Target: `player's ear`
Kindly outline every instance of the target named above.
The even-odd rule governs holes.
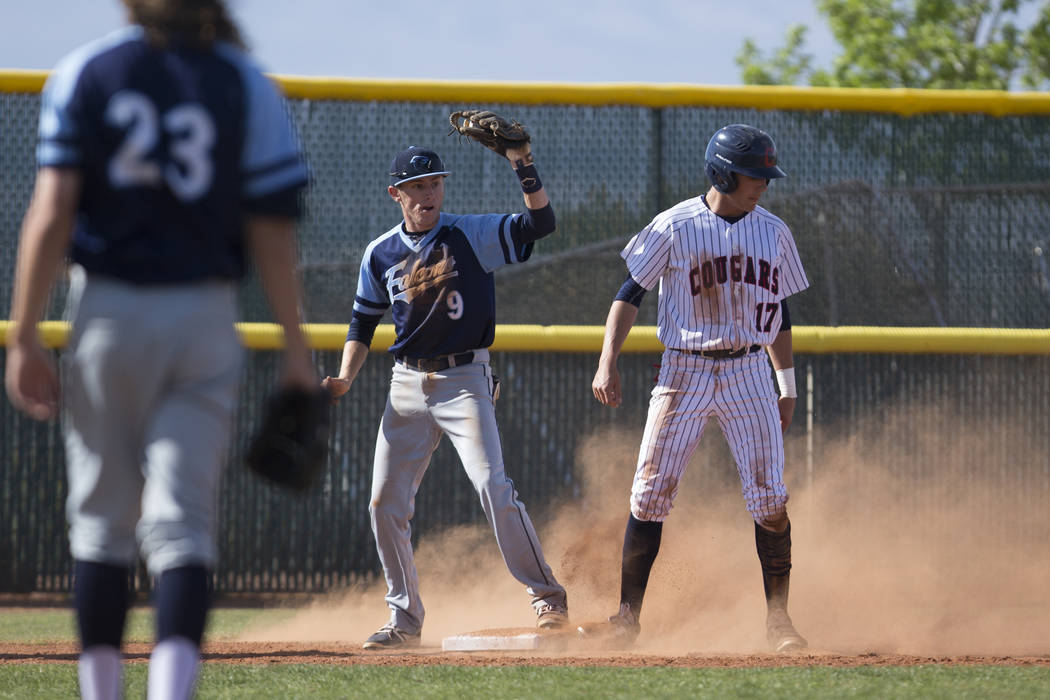
[[[392,186],[388,186],[388,192],[392,199],[400,203],[400,191],[398,188],[391,185]]]

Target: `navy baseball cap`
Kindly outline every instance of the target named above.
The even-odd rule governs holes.
[[[396,187],[407,182],[429,176],[440,175],[446,176],[451,174],[444,166],[440,158],[434,151],[416,146],[411,146],[396,155],[390,166],[391,185]]]

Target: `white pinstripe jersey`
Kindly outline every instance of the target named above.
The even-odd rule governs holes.
[[[633,279],[649,291],[659,282],[658,337],[665,347],[692,350],[736,349],[754,344],[769,345],[775,338],[782,322],[779,301],[810,286],[788,226],[780,219],[759,206],[733,224],[712,213],[701,196],[684,201],[657,215],[646,228],[635,235],[621,252]]]

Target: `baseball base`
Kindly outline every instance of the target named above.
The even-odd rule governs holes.
[[[577,626],[571,625],[561,630],[538,630],[534,628],[507,628],[482,630],[446,637],[442,641],[442,651],[524,651],[557,652],[569,650],[603,650],[620,649],[631,646],[605,622],[595,622]]]
[[[535,628],[501,628],[476,631],[444,638],[442,644],[442,651],[564,651],[570,643],[577,635],[575,628],[568,628],[561,630],[539,630]]]

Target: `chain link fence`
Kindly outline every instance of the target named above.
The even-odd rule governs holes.
[[[762,204],[790,225],[813,286],[791,301],[793,323],[808,326],[861,325],[1050,328],[1050,116],[945,113],[902,116],[887,112],[710,107],[494,103],[486,106],[516,118],[531,130],[538,167],[558,215],[558,233],[540,242],[530,264],[497,272],[498,323],[601,325],[626,270],[617,252],[661,209],[706,190],[702,153],[711,134],[726,123],[751,122],[774,136],[787,178],[773,182]],[[521,193],[508,165],[489,151],[448,136],[447,115],[462,103],[290,99],[313,174],[299,240],[307,322],[348,323],[364,245],[397,222],[401,214],[386,192],[390,159],[412,143],[437,149],[453,174],[446,184],[445,211],[460,213],[519,211]],[[331,456],[323,487],[294,499],[251,479],[240,464],[244,444],[276,372],[273,353],[253,352],[246,367],[235,435],[221,497],[221,564],[215,578],[217,591],[323,591],[377,575],[379,567],[368,523],[371,457],[388,381],[390,357],[374,353],[348,399],[336,408]],[[939,470],[965,479],[967,474],[1008,473],[1028,485],[1016,498],[1043,498],[1050,487],[1046,357],[857,355],[798,357],[799,372],[813,374],[812,428],[794,427],[789,458],[796,480],[827,468],[821,450],[900,402],[929,404],[920,422],[878,427],[904,440],[920,424],[936,435],[962,416],[971,424],[1001,425],[1006,415],[1025,428],[1020,439],[989,435],[996,448],[969,455],[934,448],[898,465],[902,479]],[[589,392],[596,354],[496,352],[493,364],[507,386],[498,408],[508,472],[535,519],[542,524],[552,497],[580,497],[578,448],[587,436],[611,428],[640,437],[656,354],[625,355],[621,366],[632,401],[616,412],[600,408]],[[70,563],[65,537],[63,452],[57,426],[34,423],[17,415],[6,401],[0,407],[0,563],[0,591],[65,591],[69,587]],[[0,308],[9,309],[17,237],[32,188],[39,94],[0,92]],[[412,536],[483,518],[475,495],[447,441],[439,447],[419,494]],[[251,277],[241,286],[241,321],[270,321],[258,284]],[[319,372],[337,374],[339,353],[317,352]],[[642,304],[638,324],[656,324],[655,293]],[[46,317],[62,318],[65,290],[58,285]],[[728,454],[714,447],[695,461],[728,463]]]

